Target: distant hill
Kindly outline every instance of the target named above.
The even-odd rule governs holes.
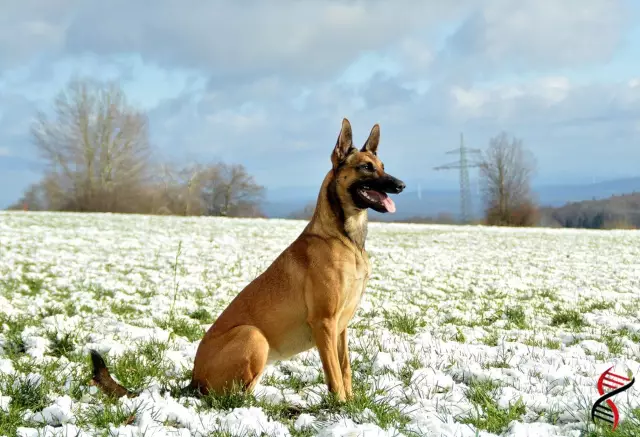
[[[616,195],[603,199],[568,203],[560,207],[549,207],[541,209],[541,226],[580,228],[603,229],[626,228],[640,229],[640,191],[630,194]]]
[[[534,192],[540,205],[544,207],[559,207],[567,203],[606,198],[619,194],[640,192],[640,177],[612,180],[598,183],[577,185],[542,185],[534,187]],[[397,207],[397,212],[392,215],[372,212],[372,218],[383,220],[400,220],[420,216],[435,216],[441,214],[449,214],[457,217],[459,213],[460,203],[459,191],[455,189],[441,190],[422,190],[418,192],[415,188],[393,197]],[[301,210],[310,202],[315,201],[317,194],[317,188],[307,187],[287,189],[283,188],[268,192],[268,199],[263,208],[268,217],[287,217],[293,212]],[[482,212],[479,196],[473,197],[473,204],[475,215],[479,217]],[[423,188],[431,185],[423,181]],[[418,183],[411,184],[416,187]]]
[[[540,204],[544,206],[560,206],[570,202],[574,202],[586,200],[594,200],[607,198],[616,195],[631,193],[640,192],[640,177],[635,178],[631,178],[612,180],[592,184],[574,185],[540,186],[535,189]]]

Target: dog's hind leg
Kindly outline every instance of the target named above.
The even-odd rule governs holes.
[[[194,365],[193,378],[193,384],[204,394],[212,391],[220,394],[238,387],[247,391],[252,391],[261,376],[268,359],[269,349],[269,344],[265,336],[258,328],[248,325],[242,325],[234,328],[222,335],[214,338],[206,338],[201,342]]]

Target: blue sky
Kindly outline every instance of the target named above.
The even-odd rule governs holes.
[[[294,187],[317,187],[330,165],[329,157],[343,116],[351,120],[356,141],[363,142],[373,123],[381,124],[380,154],[389,172],[411,183],[434,189],[456,187],[457,172],[434,172],[432,167],[451,160],[444,152],[456,147],[461,130],[470,146],[485,149],[490,138],[503,130],[520,137],[537,160],[536,182],[546,184],[591,182],[640,175],[640,3],[629,0],[432,1],[428,0],[299,0],[226,2],[157,0],[152,10],[142,2],[61,0],[32,0],[5,3],[0,21],[0,207],[16,200],[27,185],[39,179],[43,167],[29,139],[29,126],[36,110],[50,108],[56,93],[75,75],[122,82],[130,101],[148,112],[155,159],[183,162],[223,160],[245,164],[260,183],[279,193]]]

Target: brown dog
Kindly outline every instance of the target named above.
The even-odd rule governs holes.
[[[368,207],[380,212],[395,212],[395,205],[386,193],[399,193],[406,187],[403,182],[387,174],[377,155],[380,132],[379,125],[374,125],[364,146],[359,151],[352,145],[352,129],[348,120],[344,118],[339,136],[331,157],[332,167],[322,183],[313,217],[301,234],[264,272],[245,287],[222,313],[202,339],[196,354],[190,387],[205,394],[211,391],[221,393],[238,385],[249,391],[253,389],[267,364],[289,358],[316,345],[319,352],[328,388],[341,402],[352,395],[351,373],[347,337],[347,326],[359,305],[370,273],[370,266],[365,247]],[[94,381],[104,392],[118,396],[135,396],[111,378],[102,358],[93,350]]]

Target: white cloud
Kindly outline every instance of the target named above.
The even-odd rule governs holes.
[[[248,109],[240,112],[229,110],[216,111],[205,117],[206,122],[215,125],[221,125],[227,128],[231,128],[237,132],[244,134],[250,134],[250,132],[258,128],[263,127],[268,123],[268,115],[261,109]]]
[[[544,100],[551,104],[556,104],[566,99],[570,91],[571,87],[569,79],[565,77],[548,77],[540,79],[535,86],[537,94]]]
[[[470,72],[490,68],[560,66],[608,60],[627,24],[624,0],[537,0],[533,1],[489,0],[481,2],[466,0],[439,1],[435,0],[283,0],[276,2],[253,0],[238,2],[200,0],[189,3],[188,7],[172,0],[157,0],[152,7],[144,3],[126,1],[31,0],[5,4],[0,22],[0,58],[6,63],[26,62],[38,53],[56,57],[64,53],[79,54],[90,52],[100,55],[139,53],[145,61],[159,63],[167,67],[196,67],[220,77],[236,75],[252,78],[276,74],[293,78],[326,78],[338,73],[365,51],[390,51],[398,55],[409,72],[421,76],[433,66],[435,57],[434,35],[446,24],[462,23],[438,58],[437,63],[452,67],[448,61],[453,53],[456,62],[469,62]]]
[[[399,45],[399,57],[404,67],[407,74],[414,77],[418,75],[426,73],[432,65],[435,57],[434,49],[424,39],[420,39],[416,37],[407,37],[402,40]]]
[[[73,10],[78,4],[78,0],[25,0],[20,2],[6,1],[2,2],[2,12],[0,16],[0,65],[13,66],[28,62],[36,55],[46,52],[55,52],[61,49],[64,44],[67,26],[71,19]]]
[[[452,115],[456,118],[493,117],[504,119],[518,119],[523,120],[529,117],[541,114],[552,106],[560,104],[568,98],[573,87],[567,77],[543,77],[531,81],[514,84],[504,84],[498,83],[487,86],[479,85],[467,87],[453,86],[450,91],[453,102]]]
[[[81,11],[70,26],[67,36],[67,49],[73,52],[91,50],[101,54],[109,54],[133,51],[142,53],[145,59],[165,65],[179,65],[202,68],[216,74],[257,76],[277,73],[288,77],[324,78],[344,68],[360,54],[368,50],[378,50],[394,44],[416,29],[428,27],[437,21],[452,16],[463,1],[441,2],[435,0],[357,1],[331,0],[283,0],[276,2],[250,0],[241,2],[211,1],[190,2],[189,7],[173,1],[159,0],[151,8],[146,5],[118,0],[110,2],[93,2]]]
[[[551,68],[587,65],[610,61],[616,48],[629,25],[627,4],[621,0],[568,0],[564,1],[548,0],[522,1],[492,0],[481,4],[452,35],[438,59],[438,68],[446,72],[457,66],[462,74],[478,77],[483,73],[494,71],[512,71],[527,72],[532,69],[541,70]]]
[[[481,90],[463,89],[462,87],[454,86],[451,91],[452,96],[455,100],[456,106],[463,110],[469,111],[474,114],[479,114],[480,109],[486,104],[489,98],[489,93]]]

